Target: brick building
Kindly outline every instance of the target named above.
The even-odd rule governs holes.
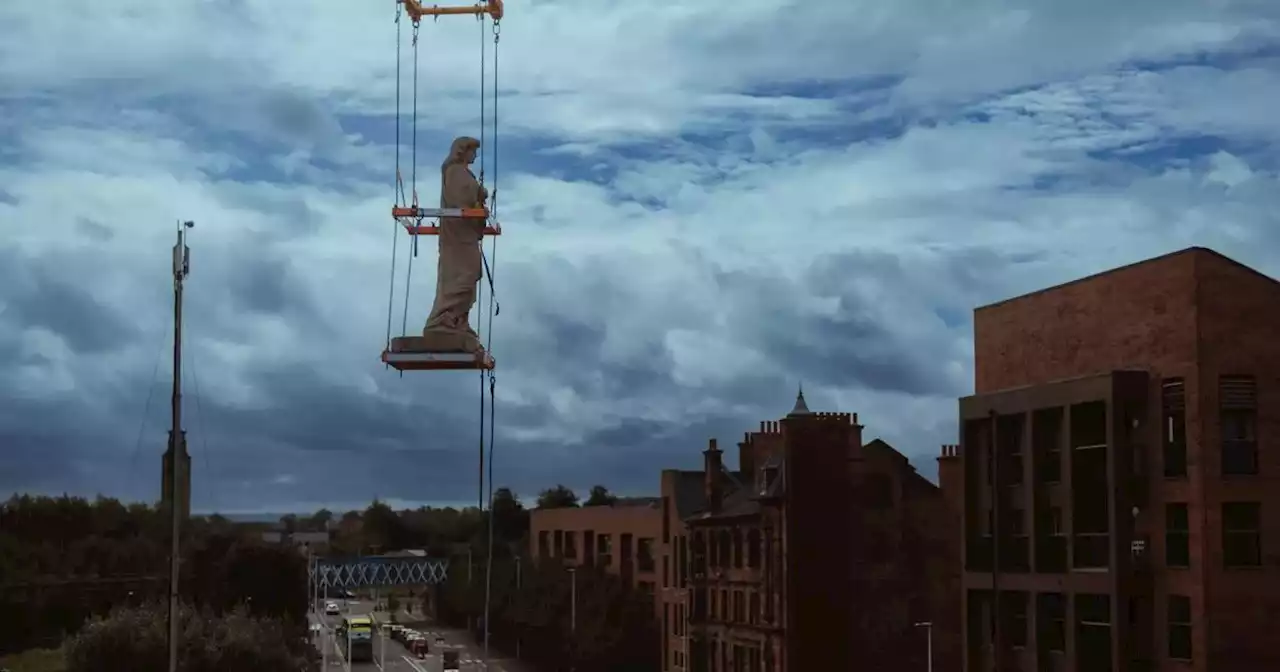
[[[730,471],[714,438],[704,452],[704,470],[662,472],[662,669],[698,672],[780,672],[810,669],[925,669],[925,632],[912,626],[919,621],[935,622],[936,670],[949,670],[944,661],[957,659],[959,626],[958,571],[948,543],[958,515],[950,515],[939,489],[918,475],[903,456],[879,439],[863,446],[862,427],[851,413],[810,413],[801,394],[792,412],[783,420],[765,422],[738,445],[739,469]]]
[[[963,503],[964,670],[1249,672],[1280,669],[1280,650],[1266,638],[1280,618],[1280,403],[1280,284],[1210,250],[1193,248],[975,310],[975,395],[960,399],[961,445],[939,459],[942,486]]]
[[[658,542],[662,521],[657,498],[621,500],[612,505],[551,509],[535,509],[530,512],[530,538],[534,545],[533,552],[539,561],[553,557],[569,567],[594,566],[621,577],[630,585],[651,596],[656,594]]]

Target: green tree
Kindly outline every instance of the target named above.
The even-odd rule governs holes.
[[[256,672],[294,672],[312,668],[317,657],[304,628],[267,618],[254,617],[243,610],[217,615],[207,611],[201,612],[184,605],[179,612],[181,640],[178,668],[184,672],[218,672],[228,670],[252,670]],[[141,606],[116,609],[108,617],[96,619],[69,641],[66,650],[67,672],[162,672],[167,669],[167,642],[166,607],[158,601]]]
[[[361,518],[363,543],[362,552],[386,552],[406,548],[409,540],[408,529],[401,517],[385,503],[375,499],[364,512]]]
[[[597,506],[608,506],[612,505],[617,501],[617,497],[613,495],[602,485],[596,485],[591,488],[588,499],[584,505],[588,507]]]
[[[323,531],[327,529],[329,524],[333,519],[334,515],[331,511],[322,508],[310,517],[307,523],[308,527],[314,531]]]
[[[566,508],[571,508],[579,506],[579,498],[571,489],[563,485],[557,485],[554,487],[543,490],[539,495],[537,502],[537,508],[543,509]]]

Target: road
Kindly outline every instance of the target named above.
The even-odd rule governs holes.
[[[351,665],[352,672],[377,670],[384,672],[443,672],[442,649],[458,649],[462,672],[523,672],[523,668],[508,660],[491,660],[487,666],[481,661],[482,652],[476,648],[465,633],[429,626],[415,627],[428,637],[429,652],[424,659],[419,659],[390,637],[383,638],[382,632],[374,632],[373,646],[375,661],[371,663],[356,663]],[[316,646],[327,653],[327,671],[346,670],[346,664],[333,634],[345,615],[369,615],[372,602],[352,600],[345,603],[341,600],[331,600],[339,606],[341,613],[335,616],[323,615],[323,607],[310,615],[311,622],[322,626],[321,640]]]

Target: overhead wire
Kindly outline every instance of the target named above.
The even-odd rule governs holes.
[[[148,382],[147,393],[139,423],[135,444],[129,459],[129,474],[136,474],[137,472],[134,468],[138,456],[141,450],[149,413],[156,385],[156,379],[163,356],[166,350],[164,346],[168,343],[167,329],[163,329],[164,333],[160,338],[160,342],[152,372]],[[136,480],[132,485],[137,486]]]

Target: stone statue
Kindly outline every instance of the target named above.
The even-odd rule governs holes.
[[[482,262],[480,245],[486,221],[482,219],[452,218],[441,217],[439,231],[437,284],[433,307],[423,331],[422,346],[428,351],[477,353],[483,350],[477,333],[469,326],[469,314],[477,299],[477,283],[482,279]],[[469,167],[474,162],[480,143],[472,137],[458,137],[453,142],[448,156],[442,165],[441,208],[471,208],[484,206],[488,196],[487,190],[479,183]]]

